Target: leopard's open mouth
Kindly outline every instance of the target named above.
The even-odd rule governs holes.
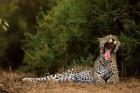
[[[110,38],[109,38],[107,42],[105,43],[103,52],[104,54],[104,59],[106,60],[110,60],[111,56],[111,52],[112,53],[116,46],[116,41],[114,39]]]

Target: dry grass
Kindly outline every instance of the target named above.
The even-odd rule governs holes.
[[[21,79],[22,78],[27,75],[19,73],[11,73],[1,72],[0,81],[0,93],[140,93],[140,79],[130,78],[124,79],[118,84],[101,85],[89,84],[82,84],[78,83],[78,84],[70,82],[66,82],[60,83],[59,84],[54,82],[22,82]]]

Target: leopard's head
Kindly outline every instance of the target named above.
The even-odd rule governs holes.
[[[116,54],[116,53],[118,50],[120,46],[120,43],[117,37],[118,36],[112,35],[108,35],[102,38],[98,38],[98,40],[100,44],[100,54],[102,54],[105,60],[109,60],[111,58],[111,54]]]

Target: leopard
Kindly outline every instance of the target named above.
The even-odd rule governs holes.
[[[98,38],[100,48],[99,52],[100,52],[98,57],[96,61],[94,63],[93,72],[93,76],[95,80],[95,83],[99,84],[112,83],[118,83],[120,79],[119,78],[119,72],[117,64],[117,61],[116,54],[121,44],[117,37],[118,36],[112,35],[107,35],[106,37],[102,38]]]
[[[83,83],[87,83],[104,84],[108,84],[112,83],[114,84],[119,82],[119,70],[118,70],[116,54],[121,44],[116,35],[108,35],[106,36],[101,38],[97,38],[97,40],[99,43],[99,55],[95,61],[94,62],[94,66],[90,67],[83,68],[83,67],[78,66],[72,67],[65,71],[61,73],[57,73],[52,75],[48,75],[44,77],[33,78],[27,77],[23,78],[22,81],[48,81],[52,80],[56,82],[70,82]]]

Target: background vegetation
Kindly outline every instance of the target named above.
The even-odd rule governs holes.
[[[19,70],[29,72],[27,71],[45,72],[49,71],[50,73],[54,73],[61,69],[62,70],[68,66],[79,65],[93,66],[94,61],[98,55],[98,43],[96,38],[104,36],[108,34],[112,34],[117,35],[122,43],[122,45],[118,53],[118,64],[121,72],[123,72],[122,75],[129,73],[138,74],[140,71],[140,48],[139,50],[140,44],[140,0],[23,0],[25,1],[17,0],[0,0],[1,3],[0,16],[8,21],[10,27],[7,32],[0,32],[0,59],[1,67],[7,68],[11,67],[14,69],[18,68]]]

